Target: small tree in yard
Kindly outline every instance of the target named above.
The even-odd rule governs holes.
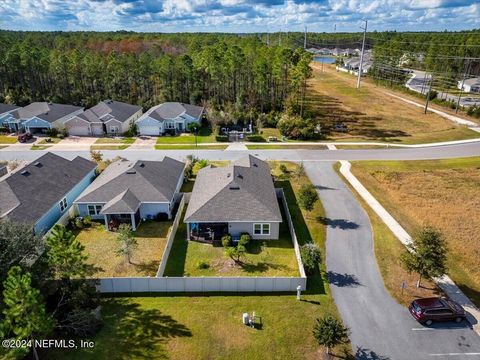
[[[99,151],[91,150],[90,153],[92,161],[93,161],[98,164],[103,161],[103,156],[101,152]]]
[[[221,240],[222,244],[222,246],[226,248],[231,246],[232,244],[232,239],[231,235],[227,234],[223,236],[222,236]]]
[[[311,274],[315,269],[321,260],[321,254],[320,249],[318,245],[313,243],[307,243],[301,247],[300,251],[303,264],[307,273]]]
[[[121,224],[117,231],[117,238],[120,243],[120,248],[115,252],[119,255],[125,255],[128,262],[131,265],[131,258],[134,251],[138,248],[138,244],[132,233],[131,226],[128,224]]]
[[[327,316],[323,318],[317,318],[313,330],[313,334],[318,344],[326,347],[327,354],[330,354],[330,349],[338,345],[348,343],[348,328],[344,327],[342,323],[333,316]]]
[[[236,246],[232,246],[231,236],[229,235],[223,237],[222,240],[222,244],[225,248],[225,254],[237,263],[241,263],[241,259],[247,251],[246,246],[251,239],[251,236],[247,233],[241,234],[241,236]],[[230,238],[228,240],[227,236]]]
[[[299,197],[298,202],[301,208],[308,211],[309,212],[313,210],[315,204],[318,200],[318,195],[315,188],[312,184],[303,184],[299,192]]]
[[[419,278],[417,282],[417,287],[419,287],[422,278],[439,277],[445,274],[447,270],[446,262],[448,249],[442,233],[435,229],[430,227],[425,227],[412,239],[412,243],[407,246],[410,251],[404,253],[401,258],[403,264],[407,271],[411,272],[415,272],[419,274]]]
[[[4,283],[3,300],[4,304],[3,309],[4,318],[0,328],[0,336],[2,339],[12,337],[18,340],[32,340],[41,338],[47,336],[52,332],[54,324],[53,320],[46,312],[45,305],[39,290],[32,287],[31,282],[31,274],[23,272],[19,266],[14,266],[8,271],[8,276]],[[28,347],[21,347],[14,350],[12,355],[22,357],[28,353]],[[32,347],[36,359],[38,359],[35,348]]]

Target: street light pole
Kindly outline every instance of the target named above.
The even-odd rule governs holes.
[[[363,37],[361,53],[360,60],[359,68],[358,73],[357,85],[357,89],[360,88],[361,79],[363,68],[364,47],[365,46],[366,34],[368,23],[368,21],[367,20],[363,20],[365,21],[365,25],[362,29],[364,30]]]

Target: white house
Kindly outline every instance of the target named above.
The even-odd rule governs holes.
[[[9,113],[9,117],[2,122],[12,131],[22,131],[24,130],[31,133],[45,132],[46,130],[54,128],[59,129],[64,129],[66,121],[82,112],[84,108],[71,105],[42,102],[35,102],[25,107],[17,109]]]
[[[477,78],[471,78],[464,81],[458,81],[457,86],[460,89],[468,93],[480,93],[480,77],[475,77]],[[462,87],[462,82],[463,84],[463,90]]]
[[[138,131],[140,135],[158,136],[170,132],[174,133],[186,131],[189,123],[196,122],[200,122],[204,109],[203,107],[189,104],[174,102],[166,102],[151,108],[136,121]]]
[[[95,106],[76,116],[66,121],[65,126],[70,135],[85,136],[100,136],[105,134],[121,134],[129,130],[131,126],[142,114],[142,107],[112,100],[105,100]]]

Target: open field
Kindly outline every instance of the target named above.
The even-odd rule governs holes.
[[[195,135],[187,133],[184,133],[178,136],[162,136],[158,137],[157,142],[158,145],[165,144],[195,144]],[[203,127],[199,131],[197,137],[197,143],[212,143],[216,142],[215,136],[209,128]]]
[[[324,145],[318,145],[314,144],[310,145],[297,144],[293,145],[288,145],[279,143],[279,144],[268,145],[264,144],[254,145],[246,145],[249,150],[275,150],[282,149],[313,150],[324,150],[328,148]]]
[[[422,109],[413,106],[384,94],[384,87],[378,87],[367,81],[363,81],[361,89],[355,89],[356,77],[342,72],[336,72],[334,66],[324,66],[324,72],[314,68],[314,76],[309,82],[309,88],[307,101],[315,116],[319,117],[322,122],[322,127],[327,133],[329,139],[355,140],[382,141],[396,142],[409,144],[414,143],[424,143],[475,138],[480,136],[479,134],[463,126],[456,126],[451,122],[433,113],[423,114]],[[343,123],[349,128],[349,133],[337,133],[330,130],[337,123]]]
[[[138,247],[134,252],[132,259],[132,264],[128,264],[125,257],[115,254],[115,252],[119,247],[116,237],[116,233],[107,231],[103,224],[93,222],[92,227],[83,229],[77,232],[77,238],[86,248],[86,252],[89,256],[88,262],[96,267],[100,268],[95,277],[113,277],[136,276],[155,276],[166,244],[166,238],[168,230],[172,224],[170,221],[162,222],[151,221],[142,223],[134,233],[135,238],[138,243]]]
[[[123,150],[129,147],[131,145],[122,144],[124,145],[119,145],[111,144],[113,145],[106,144],[104,145],[92,145],[90,148],[90,150]]]
[[[195,144],[191,145],[187,144],[183,145],[179,144],[164,144],[162,145],[155,145],[155,149],[158,150],[196,150],[194,149],[201,150],[223,150],[227,148],[228,146],[227,144],[209,145],[200,145],[196,146]]]
[[[112,360],[130,358],[210,359],[327,359],[324,349],[318,347],[312,335],[315,318],[329,314],[339,316],[329,290],[325,274],[324,258],[325,225],[316,220],[325,215],[322,205],[318,202],[312,212],[308,214],[296,205],[294,189],[298,190],[301,185],[310,181],[305,175],[297,177],[293,174],[299,165],[285,163],[291,172],[288,176],[281,175],[277,162],[272,162],[273,173],[279,178],[275,185],[284,189],[299,240],[302,244],[307,241],[315,241],[321,246],[323,261],[318,272],[308,278],[308,290],[303,293],[301,301],[297,301],[294,294],[237,294],[228,296],[217,294],[206,296],[169,296],[105,299],[103,314],[106,324],[94,338],[95,348],[57,351],[48,353],[48,359],[65,360],[111,358]],[[241,324],[241,313],[254,311],[261,318],[262,326],[257,331]],[[352,359],[350,346],[346,345],[334,350],[334,354]]]
[[[0,144],[13,144],[17,142],[17,137],[13,136],[0,135]]]
[[[299,276],[298,264],[296,260],[292,242],[287,223],[282,223],[280,227],[280,236],[278,240],[263,241],[253,240],[246,246],[247,252],[239,265],[225,255],[223,246],[216,246],[187,240],[187,230],[182,218],[176,234],[164,276],[262,276],[266,277]],[[208,264],[208,268],[199,268],[200,263]],[[282,215],[285,222],[285,216],[282,210]]]
[[[450,250],[448,258],[449,275],[471,300],[480,306],[480,267],[478,266],[480,257],[480,241],[478,234],[480,227],[480,217],[478,213],[480,206],[480,158],[426,161],[383,162],[354,162],[351,170],[368,189],[411,235],[424,225],[431,225],[441,230],[445,236]]]
[[[127,137],[125,138],[116,138],[102,137],[104,138],[100,138],[95,141],[95,144],[133,144],[136,140],[136,138]]]
[[[395,300],[403,305],[408,306],[413,299],[420,297],[425,297],[438,296],[441,290],[436,286],[434,282],[428,279],[423,279],[420,288],[415,287],[419,276],[415,274],[409,274],[402,266],[399,255],[406,250],[403,244],[399,241],[385,224],[349,184],[348,181],[344,180],[346,184],[367,213],[369,217],[372,229],[374,242],[374,249],[377,263],[386,288]],[[340,177],[344,178],[339,171],[340,164],[336,163],[335,168]],[[406,286],[402,291],[401,285],[403,281]]]

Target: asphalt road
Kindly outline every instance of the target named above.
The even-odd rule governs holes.
[[[327,273],[334,299],[343,320],[351,331],[350,339],[357,359],[393,359],[397,360],[450,359],[480,359],[480,337],[471,329],[466,321],[461,324],[449,323],[426,328],[417,323],[410,315],[407,309],[395,302],[385,288],[376,261],[373,250],[372,232],[368,216],[354,196],[334,170],[331,162],[304,163],[307,174],[316,187],[325,209],[328,220],[326,250],[327,254]]]
[[[413,148],[402,148],[351,150],[264,150],[238,151],[208,150],[170,150],[166,151],[158,150],[105,150],[101,151],[105,158],[112,158],[120,156],[133,160],[150,160],[161,159],[166,155],[183,160],[187,155],[192,154],[198,157],[213,160],[234,160],[247,153],[259,156],[261,158],[269,160],[311,161],[324,160],[334,161],[339,160],[410,160],[433,159],[480,156],[480,141],[469,143],[450,145]],[[0,160],[33,160],[42,155],[45,151],[19,150],[11,150],[1,149],[0,154]],[[90,157],[89,151],[71,149],[73,150],[61,150],[53,152],[66,158],[72,158],[76,156]]]

